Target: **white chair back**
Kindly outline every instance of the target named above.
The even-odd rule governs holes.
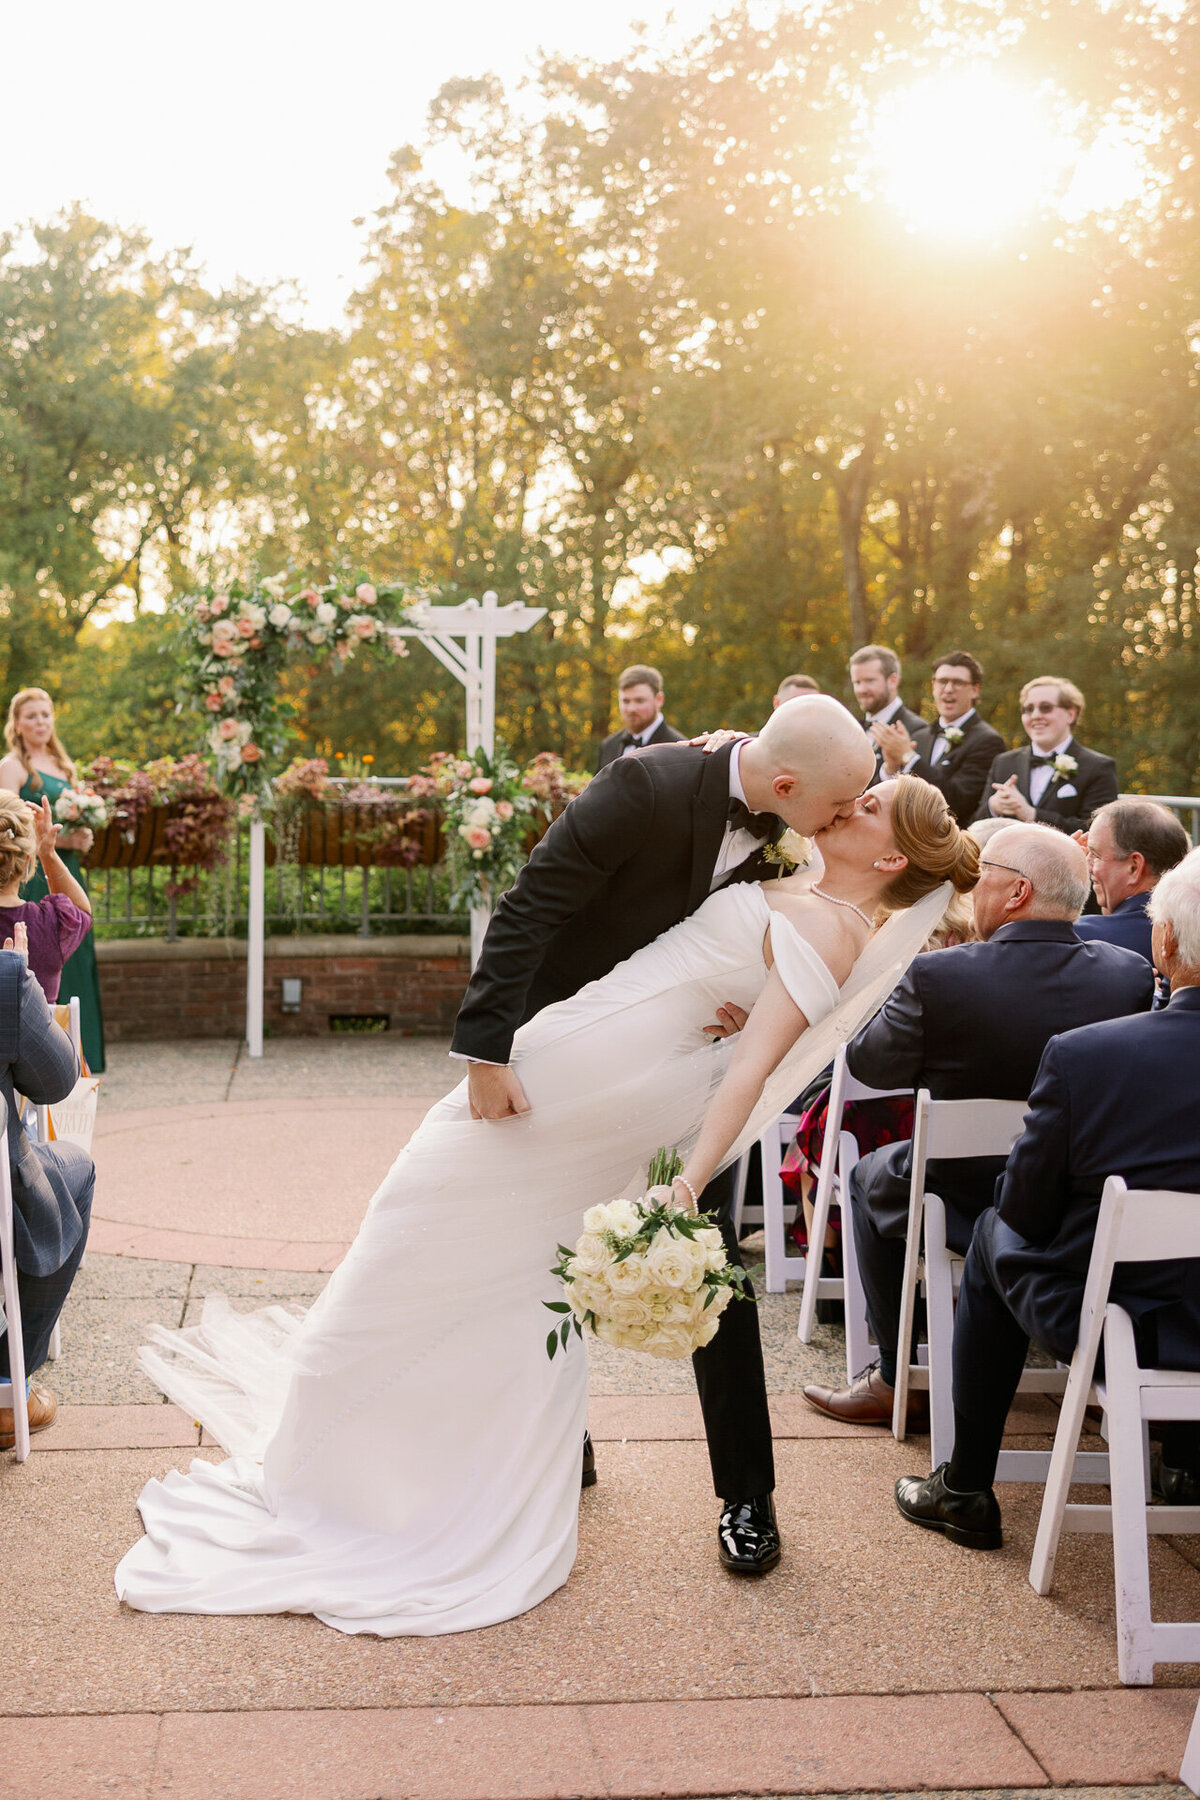
[[[29,1457],[30,1443],[27,1406],[25,1400],[25,1367],[14,1239],[14,1206],[7,1129],[7,1101],[0,1094],[0,1281],[2,1285],[5,1321],[7,1331],[13,1404],[16,1461],[22,1462]]]

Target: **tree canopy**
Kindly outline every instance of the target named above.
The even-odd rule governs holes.
[[[781,674],[800,667],[843,694],[847,654],[864,640],[888,641],[912,666],[905,692],[918,702],[937,653],[967,647],[986,664],[986,710],[1011,736],[1020,681],[1047,671],[1071,676],[1088,694],[1088,739],[1119,754],[1124,785],[1184,793],[1200,783],[1198,406],[1200,18],[1123,0],[1022,0],[946,7],[929,0],[823,0],[764,21],[756,8],[732,12],[685,45],[641,40],[619,64],[544,60],[528,92],[508,95],[493,80],[449,83],[431,109],[427,142],[392,157],[390,203],[370,222],[367,273],[338,332],[296,327],[276,294],[207,292],[185,258],[154,258],[143,240],[74,212],[0,248],[0,657],[9,686],[35,679],[61,694],[73,749],[132,749],[105,732],[180,751],[197,733],[165,707],[170,640],[149,622],[93,627],[115,596],[136,608],[225,561],[325,581],[340,568],[548,606],[548,620],[501,656],[499,726],[521,754],[553,747],[582,763],[610,723],[614,672],[635,659],[664,668],[673,720],[686,727],[760,723]],[[898,87],[979,59],[1027,87],[1081,146],[1123,133],[1145,168],[1139,194],[1074,212],[1053,192],[1024,219],[949,239],[914,230],[873,164],[873,120]],[[390,669],[297,670],[289,678],[304,748],[364,753],[395,769],[461,733],[457,693],[426,658]],[[452,195],[432,177],[430,152],[450,145],[470,180]]]

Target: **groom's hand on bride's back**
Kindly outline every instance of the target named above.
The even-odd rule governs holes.
[[[530,1106],[515,1072],[510,1066],[471,1062],[468,1067],[468,1092],[471,1116],[480,1120],[497,1120],[530,1112]]]

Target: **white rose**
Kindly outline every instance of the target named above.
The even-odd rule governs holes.
[[[615,1323],[623,1328],[646,1327],[652,1323],[652,1311],[641,1297],[618,1297],[610,1301],[607,1310],[608,1317]]]
[[[613,1253],[601,1237],[593,1233],[585,1233],[577,1243],[572,1266],[574,1272],[588,1276],[600,1276],[613,1261]]]
[[[615,1261],[606,1274],[608,1287],[614,1295],[631,1296],[640,1294],[647,1284],[648,1277],[644,1257],[636,1252],[621,1261]]]
[[[655,1284],[670,1289],[682,1289],[693,1284],[698,1271],[691,1252],[693,1247],[664,1228],[659,1228],[645,1256],[645,1263],[648,1274]]]
[[[694,1334],[685,1323],[670,1322],[657,1326],[643,1347],[651,1354],[658,1357],[675,1359],[689,1356],[693,1350]]]
[[[315,609],[315,618],[319,623],[327,626],[332,624],[338,617],[337,607],[333,603],[323,600]]]
[[[475,802],[465,816],[468,824],[490,828],[496,818],[496,811],[495,804],[489,799],[484,798]]]
[[[279,602],[272,606],[267,616],[269,622],[274,629],[282,630],[287,628],[292,622],[292,610],[285,604]]]
[[[324,627],[319,625],[308,628],[304,635],[311,644],[321,646],[327,641],[328,633]]]
[[[286,578],[282,575],[276,575],[262,580],[260,584],[263,591],[280,600],[286,591]]]
[[[601,1233],[608,1228],[608,1207],[601,1205],[594,1205],[585,1211],[582,1222],[584,1233],[596,1235]]]
[[[714,1302],[714,1307],[710,1308],[708,1313],[699,1323],[696,1328],[694,1341],[696,1348],[705,1347],[715,1336],[719,1326],[719,1320]]]
[[[619,1199],[608,1204],[603,1210],[605,1214],[604,1229],[624,1237],[635,1236],[641,1227],[642,1217],[638,1209],[630,1200]]]
[[[239,617],[252,625],[256,631],[260,630],[268,617],[265,609],[258,605],[248,601],[243,601],[238,608]]]

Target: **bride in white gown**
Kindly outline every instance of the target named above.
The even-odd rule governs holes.
[[[433,1635],[484,1627],[530,1609],[566,1581],[575,1558],[588,1378],[584,1343],[548,1361],[542,1301],[558,1297],[549,1269],[559,1242],[573,1243],[588,1205],[643,1189],[648,1158],[659,1145],[678,1145],[686,1160],[680,1198],[730,1161],[880,1005],[941,914],[952,887],[971,887],[977,867],[974,843],[958,831],[937,789],[904,777],[867,792],[850,817],[819,835],[825,870],[815,887],[804,876],[720,888],[691,916],[568,1000],[547,1008],[518,1031],[512,1059],[532,1110],[497,1123],[471,1119],[464,1084],[432,1108],[373,1197],[355,1242],[319,1299],[303,1319],[278,1308],[237,1316],[220,1295],[208,1298],[200,1326],[156,1335],[142,1362],[154,1381],[220,1440],[230,1458],[147,1483],[139,1503],[146,1530],[116,1571],[117,1594],[138,1610],[204,1613],[308,1612],[346,1633]],[[724,1043],[705,1038],[719,1006],[731,1000],[752,1011],[745,1031]],[[906,907],[869,937],[878,905]]]

